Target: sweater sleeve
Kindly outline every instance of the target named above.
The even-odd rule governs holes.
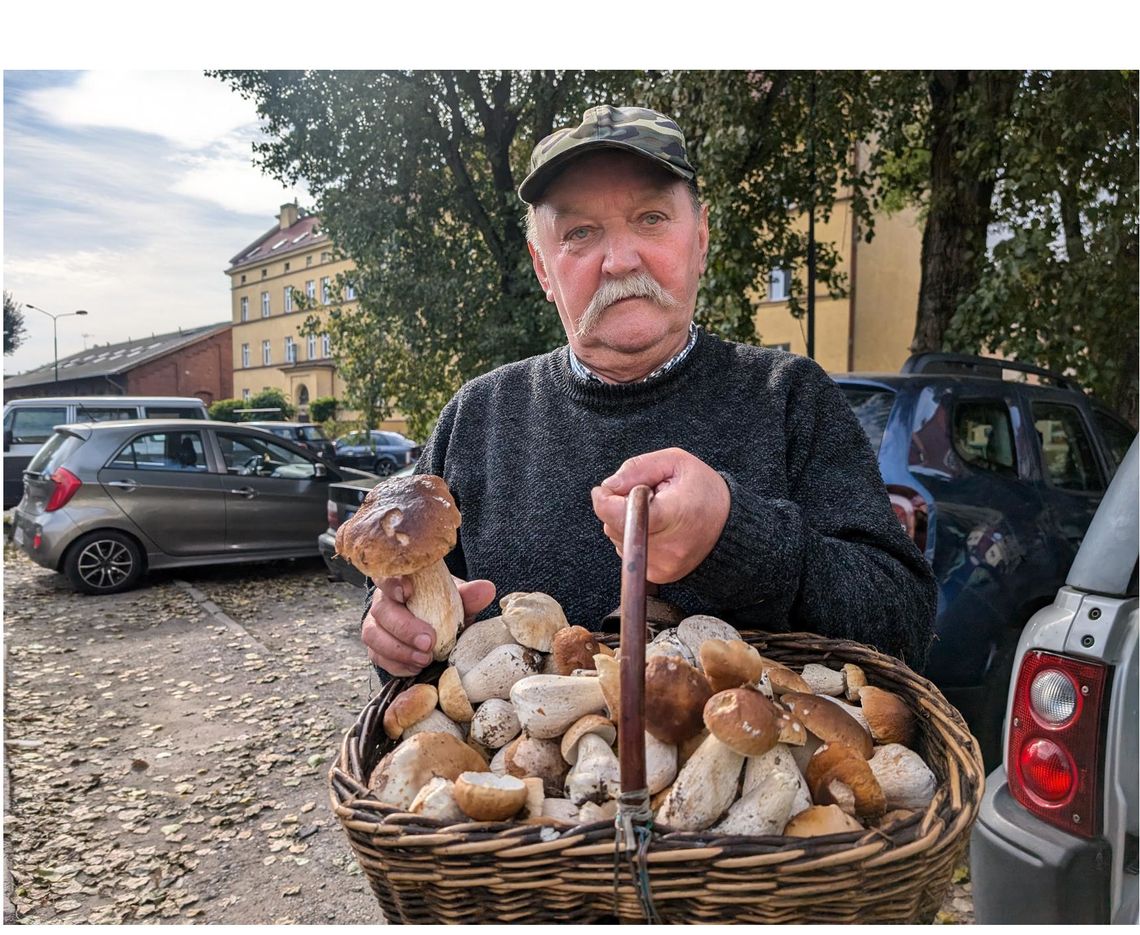
[[[723,473],[731,494],[730,513],[720,539],[706,560],[683,581],[729,611],[755,607],[754,622],[758,628],[802,630],[862,642],[899,657],[918,671],[924,666],[933,630],[937,591],[931,568],[895,518],[869,442],[837,386],[812,361],[807,361],[789,395],[786,419],[788,498],[761,497],[739,478]]]

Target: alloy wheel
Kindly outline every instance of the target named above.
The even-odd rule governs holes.
[[[134,569],[135,560],[129,549],[122,543],[115,540],[104,539],[93,541],[82,549],[77,558],[77,574],[91,589],[106,590],[116,587],[129,577]]]

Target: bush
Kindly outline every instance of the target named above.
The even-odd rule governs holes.
[[[262,408],[274,408],[279,409],[280,413],[260,413],[244,416],[246,420],[274,421],[292,419],[296,408],[289,404],[281,390],[274,388],[268,388],[251,397],[243,408],[257,409]]]
[[[210,419],[219,421],[234,422],[240,422],[243,417],[236,413],[237,409],[246,408],[247,404],[244,400],[232,398],[217,400],[209,406],[207,411]]]
[[[338,405],[337,400],[332,396],[322,396],[311,401],[309,412],[311,421],[317,423],[323,423],[332,419],[335,417]]]

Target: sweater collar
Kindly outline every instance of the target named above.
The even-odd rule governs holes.
[[[684,347],[675,355],[659,367],[643,378],[630,382],[637,383],[649,381],[669,371],[686,357],[695,345],[697,340],[698,330],[695,322],[691,320],[689,330],[689,337]],[[603,384],[606,383],[578,359],[571,348],[567,345],[567,351],[570,369],[575,377],[579,379]]]

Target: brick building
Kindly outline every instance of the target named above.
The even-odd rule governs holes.
[[[58,360],[59,380],[55,380],[55,362],[24,373],[4,378],[5,399],[53,396],[126,395],[161,396],[196,396],[206,404],[233,397],[232,324],[225,322],[94,347]]]

